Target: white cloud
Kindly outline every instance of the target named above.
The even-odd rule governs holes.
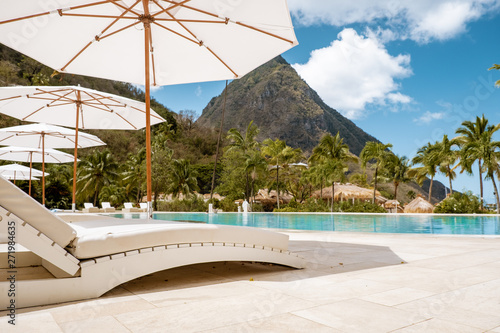
[[[152,92],[156,92],[162,89],[162,87],[160,86],[150,86],[150,91]],[[145,92],[145,85],[136,84],[132,84],[133,86],[142,91]]]
[[[414,122],[421,124],[428,124],[433,121],[443,119],[446,115],[446,113],[444,112],[434,112],[426,111],[421,117],[413,119]]]
[[[337,26],[342,26],[355,23],[383,24],[396,35],[390,37],[402,39],[410,38],[421,43],[425,43],[435,39],[442,40],[452,38],[466,30],[467,24],[479,18],[486,13],[500,9],[500,0],[417,0],[411,1],[389,0],[359,0],[355,1],[335,0],[288,0],[289,8],[299,24],[310,25],[321,23]],[[377,30],[383,32],[388,29]]]
[[[400,85],[394,79],[409,77],[412,73],[410,66],[410,56],[406,55],[391,56],[382,44],[375,38],[360,36],[352,29],[344,29],[338,36],[338,40],[333,41],[330,46],[312,51],[310,58],[306,64],[294,64],[293,66],[301,76],[321,97],[326,103],[351,119],[362,117],[367,104],[392,107],[402,104],[411,103],[411,98],[399,92]]]
[[[202,95],[202,89],[200,85],[198,85],[195,90],[195,94],[198,98],[199,97]]]

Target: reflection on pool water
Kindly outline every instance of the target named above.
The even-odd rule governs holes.
[[[387,233],[447,234],[460,235],[500,235],[500,217],[484,215],[470,216],[414,215],[392,214],[374,214],[370,215],[360,214],[311,214],[289,213],[220,213],[216,214],[198,213],[154,213],[153,218],[157,220],[182,221],[199,222],[213,224],[232,225],[269,228],[328,231],[370,232]],[[121,218],[144,218],[145,214],[114,214],[113,216]]]

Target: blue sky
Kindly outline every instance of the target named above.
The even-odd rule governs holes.
[[[500,71],[488,71],[489,66],[500,62],[500,0],[424,0],[414,1],[382,0],[361,0],[348,2],[341,0],[288,0],[299,45],[283,54],[310,86],[318,92],[325,102],[355,122],[361,128],[385,143],[392,142],[394,152],[412,158],[419,146],[442,139],[443,133],[453,137],[456,128],[465,120],[470,120],[484,113],[491,123],[500,123],[500,89],[494,87],[494,82],[500,79]],[[175,111],[192,110],[200,114],[211,98],[220,94],[224,87],[224,82],[166,86],[154,91],[153,97]],[[479,192],[477,170],[474,176],[460,175],[454,183],[454,189]],[[484,199],[493,203],[493,187],[487,182]],[[449,184],[441,175],[438,179]],[[500,140],[500,133],[494,138]]]

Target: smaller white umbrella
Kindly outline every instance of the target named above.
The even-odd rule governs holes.
[[[96,136],[87,133],[79,132],[77,133],[73,130],[63,127],[45,124],[41,123],[16,126],[0,129],[0,145],[11,145],[29,147],[40,148],[44,151],[45,147],[56,148],[81,148],[104,145],[106,144]],[[42,203],[45,204],[45,178],[43,175],[42,182]],[[44,154],[42,154],[42,164],[44,169]]]
[[[73,162],[74,157],[71,155],[54,149],[48,148],[44,150],[36,148],[20,147],[10,146],[8,147],[0,147],[0,159],[5,160],[23,162],[30,163],[30,170],[32,167],[32,163],[64,163]],[[29,188],[29,195],[31,195],[31,182],[32,178],[28,177],[26,180],[30,179]]]
[[[8,179],[14,180],[14,182],[17,180],[27,180],[31,177],[38,177],[42,176],[49,175],[48,173],[44,173],[41,171],[36,169],[32,169],[28,167],[18,164],[9,164],[7,165],[0,166],[0,175]]]
[[[15,180],[13,181],[20,180],[39,180],[39,178],[32,176],[31,175],[31,179],[28,175],[28,177],[24,176],[18,176],[20,175],[15,176],[7,174],[7,175],[0,174],[0,176],[6,179],[11,180]]]

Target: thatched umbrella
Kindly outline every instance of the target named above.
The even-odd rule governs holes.
[[[403,210],[401,204],[396,200],[389,200],[385,202],[383,206],[388,212],[393,213],[403,212]]]
[[[432,213],[434,209],[434,206],[423,198],[423,197],[419,195],[413,201],[406,205],[404,209],[404,213]]]
[[[334,197],[335,201],[356,199],[357,200],[371,200],[373,197],[373,190],[364,188],[351,184],[335,184],[335,192]],[[331,187],[323,188],[323,198],[332,198],[332,191]],[[388,200],[385,198],[377,190],[376,195],[376,199],[377,203],[383,203]],[[312,196],[319,198],[320,196],[320,191],[315,191]]]

